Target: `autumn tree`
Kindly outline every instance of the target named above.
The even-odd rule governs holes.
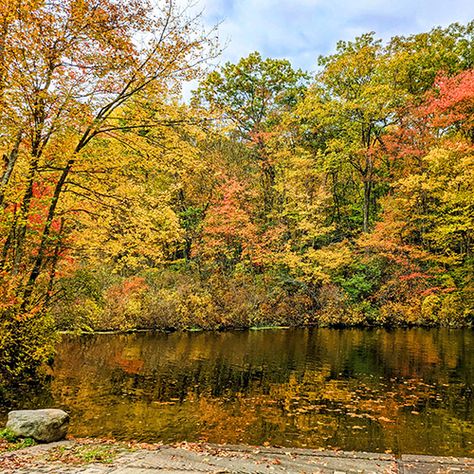
[[[385,153],[384,132],[394,121],[396,108],[404,98],[402,92],[394,89],[386,72],[386,58],[381,41],[375,39],[373,34],[367,34],[358,38],[353,42],[339,42],[337,52],[331,56],[319,58],[323,69],[313,90],[306,103],[302,102],[300,110],[306,123],[312,123],[312,128],[306,124],[307,134],[313,133],[316,149],[322,151],[328,171],[332,172],[334,200],[336,206],[344,198],[341,193],[350,188],[350,182],[355,181],[361,188],[361,204],[362,230],[368,233],[376,206],[377,191],[376,186],[381,179],[380,175]],[[338,177],[347,180],[340,188],[337,182]],[[322,143],[318,135],[323,137]]]
[[[406,160],[405,153],[414,153],[413,149],[404,150],[405,142],[401,141],[399,158],[405,161],[405,173],[391,184],[392,192],[384,199],[382,219],[377,225],[372,235],[361,241],[363,247],[375,251],[389,260],[393,274],[381,290],[381,295],[401,283],[404,288],[385,302],[385,310],[394,304],[398,311],[417,313],[414,318],[423,316],[429,320],[444,323],[469,320],[473,313],[472,288],[472,230],[473,158],[472,139],[473,73],[469,70],[452,77],[438,76],[433,88],[426,93],[423,102],[411,111],[414,124],[421,120],[426,124],[420,132],[431,137],[419,141],[426,147],[415,150],[418,157],[415,163]],[[398,301],[405,300],[405,309],[396,305]],[[396,137],[405,137],[397,129]],[[412,125],[411,131],[418,130]]]
[[[54,277],[58,244],[70,226],[74,207],[65,197],[74,193],[94,195],[100,207],[100,194],[76,178],[86,173],[98,172],[107,178],[107,169],[102,166],[100,153],[94,158],[91,147],[95,142],[111,136],[120,141],[120,133],[162,126],[173,126],[177,121],[155,113],[128,117],[126,112],[133,102],[147,95],[162,97],[163,102],[174,91],[179,90],[180,81],[196,77],[201,63],[214,52],[214,33],[201,30],[198,17],[189,14],[190,9],[180,7],[172,0],[166,0],[155,5],[145,1],[96,0],[98,1],[8,2],[0,11],[6,35],[2,36],[1,91],[2,118],[0,124],[4,162],[1,178],[2,228],[1,274],[7,288],[12,288],[8,298],[10,308],[19,307],[24,311],[40,308],[48,297],[49,280]]]
[[[17,101],[20,108],[16,110],[24,123],[24,148],[27,170],[25,181],[17,184],[24,189],[3,246],[3,267],[18,274],[21,265],[23,274],[30,268],[23,292],[23,308],[28,305],[37,280],[46,262],[53,231],[53,226],[64,190],[75,186],[70,176],[79,167],[87,146],[95,138],[123,130],[151,127],[161,122],[157,118],[148,117],[140,121],[126,122],[119,112],[134,97],[144,93],[162,94],[180,80],[192,77],[203,50],[210,39],[195,32],[195,19],[186,17],[172,1],[161,5],[161,14],[157,15],[150,4],[136,2],[123,4],[98,0],[94,3],[84,2],[39,4],[29,14],[18,10],[18,17],[11,32],[12,56],[7,79],[10,84],[4,93],[10,103]],[[51,196],[43,227],[39,233],[34,258],[25,260],[23,250],[26,243],[29,215],[36,181],[43,179],[47,172]],[[135,38],[141,34],[142,38],[137,46]]]
[[[390,59],[390,68],[394,81],[414,98],[421,98],[423,94],[431,89],[440,71],[449,76],[453,76],[464,70],[474,68],[474,21],[465,25],[454,23],[445,28],[441,27],[434,28],[430,31],[406,36],[395,36],[387,43],[387,49]]]
[[[195,96],[195,101],[220,114],[223,126],[232,126],[231,136],[248,145],[252,160],[258,165],[264,204],[264,212],[268,214],[273,204],[273,187],[275,183],[275,164],[266,147],[267,138],[272,132],[272,127],[277,123],[282,112],[293,107],[302,96],[308,76],[300,70],[294,70],[288,60],[263,59],[257,51],[242,59],[237,64],[227,63],[218,70],[214,71],[200,84]]]

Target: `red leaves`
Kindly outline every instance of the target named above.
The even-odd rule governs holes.
[[[126,295],[135,292],[143,291],[147,289],[148,289],[148,285],[146,284],[145,279],[141,277],[136,276],[124,281],[124,282],[122,286],[122,292]]]
[[[249,133],[250,137],[251,143],[259,145],[263,145],[267,143],[274,135],[275,137],[275,132],[255,131]]]
[[[416,166],[431,148],[438,145],[440,136],[454,128],[470,135],[474,127],[474,69],[464,71],[452,78],[440,73],[437,78],[432,90],[428,91],[421,105],[412,104],[399,112],[399,124],[384,137],[384,144],[390,161],[415,159],[411,166]],[[408,165],[401,170],[402,176],[406,176],[413,171],[410,167],[410,163],[405,163]],[[446,143],[451,149],[453,145],[460,146],[458,139],[454,143]],[[444,141],[449,140],[449,136],[445,136]]]
[[[255,242],[256,234],[256,229],[251,220],[251,218],[245,198],[246,192],[245,186],[235,178],[228,178],[225,182],[221,184],[218,197],[214,201],[207,214],[204,223],[203,235],[202,242],[199,248],[200,253],[210,254],[215,253],[221,253],[222,255],[231,256],[241,252],[246,254]]]
[[[122,301],[128,299],[129,297],[147,290],[148,286],[145,281],[142,277],[135,276],[130,278],[126,280],[121,284],[115,285],[109,288],[108,292],[110,296],[113,296],[113,299]]]
[[[429,295],[442,293],[443,294],[447,294],[452,293],[459,289],[455,287],[444,288],[437,286],[436,287],[432,287],[425,290],[420,293],[420,295],[424,297]]]
[[[31,229],[39,233],[43,228],[46,222],[48,208],[53,195],[54,189],[52,185],[46,182],[37,182],[39,181],[33,183],[32,193],[33,197],[30,207],[31,208],[28,220]],[[61,226],[60,219],[57,218],[52,221],[51,227],[54,233],[59,233]]]
[[[444,75],[439,75],[435,83],[435,90],[427,95],[427,102],[424,108],[425,113],[431,115],[431,122],[434,127],[448,127],[455,124],[459,124],[464,128],[472,128],[474,124],[474,70],[470,69],[450,78]]]
[[[416,279],[425,279],[432,278],[432,276],[428,274],[420,272],[414,272],[407,275],[402,275],[400,278],[401,281],[404,281]]]

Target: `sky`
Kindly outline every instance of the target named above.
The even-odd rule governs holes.
[[[203,22],[209,26],[220,22],[219,35],[222,44],[226,46],[220,59],[221,63],[228,61],[235,62],[257,49],[265,57],[289,59],[293,66],[309,71],[315,71],[318,56],[328,54],[334,51],[338,40],[349,40],[365,32],[375,31],[380,38],[387,39],[395,35],[416,33],[430,30],[433,26],[446,26],[453,22],[466,23],[474,19],[474,0],[279,0],[197,0],[198,8],[203,9]]]

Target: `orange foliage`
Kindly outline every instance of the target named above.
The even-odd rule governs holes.
[[[257,229],[253,222],[245,200],[247,191],[244,185],[235,178],[227,178],[221,185],[218,192],[218,197],[214,199],[207,213],[204,221],[201,241],[195,252],[202,255],[222,257],[229,259],[250,256],[255,246]]]
[[[441,74],[437,77],[435,84],[435,91],[430,91],[427,95],[428,99],[426,104],[422,109],[428,114],[432,116],[431,121],[433,126],[438,127],[445,127],[457,124],[468,130],[474,126],[474,69],[470,69],[452,77]]]

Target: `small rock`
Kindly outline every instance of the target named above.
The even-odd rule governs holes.
[[[41,409],[39,410],[18,410],[9,412],[8,417],[8,421],[6,427],[19,437],[28,437],[40,442],[49,442],[58,441],[64,438],[67,433],[69,419],[69,415],[64,411],[57,409]]]

